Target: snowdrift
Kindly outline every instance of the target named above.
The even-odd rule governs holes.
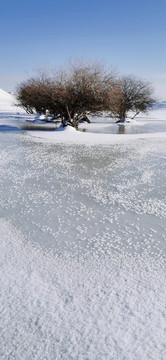
[[[16,113],[14,114],[21,113],[25,113],[25,110],[22,108],[17,106],[17,101],[14,96],[8,93],[1,89],[0,90],[0,113]]]

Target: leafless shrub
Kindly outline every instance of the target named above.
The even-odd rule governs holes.
[[[133,118],[141,112],[145,112],[152,107],[155,102],[153,95],[153,90],[151,84],[143,80],[138,79],[133,76],[122,76],[118,81],[118,86],[119,90],[118,90],[114,109],[110,105],[111,114],[117,117],[122,121],[126,119],[128,112],[132,111],[133,115]]]
[[[39,113],[48,111],[50,115],[59,116],[64,125],[69,124],[77,128],[79,120],[89,121],[88,115],[100,115],[104,112],[108,112],[112,116],[117,117],[124,122],[129,111],[132,111],[135,117],[140,112],[144,112],[152,106],[154,102],[152,95],[153,91],[150,84],[148,82],[138,79],[133,76],[129,76],[118,78],[116,76],[116,72],[112,67],[109,72],[102,63],[98,62],[76,60],[78,61],[71,61],[63,68],[56,70],[47,71],[47,70],[40,71],[36,76],[20,84],[17,90],[17,98],[19,103],[27,112],[32,113],[36,112]]]
[[[106,71],[105,67],[100,62],[89,62],[77,61],[75,62],[71,62],[64,68],[57,71],[53,71],[49,74],[45,71],[41,72],[35,77],[21,83],[17,90],[17,97],[19,104],[25,108],[27,112],[31,113],[36,112],[40,113],[49,110],[50,114],[55,116],[60,115],[63,124],[68,123],[76,128],[81,119],[88,121],[88,115],[95,115],[108,110],[115,100],[115,70]]]

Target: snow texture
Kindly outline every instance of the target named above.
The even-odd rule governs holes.
[[[95,257],[86,261],[74,262],[67,258],[60,258],[50,254],[44,255],[40,248],[34,248],[29,244],[23,244],[18,233],[11,228],[9,223],[1,222],[1,272],[1,330],[0,351],[1,359],[47,359],[51,360],[60,359],[95,359],[126,359],[130,360],[137,359],[164,359],[166,355],[166,342],[165,329],[166,313],[165,306],[166,278],[164,261],[146,256],[138,257],[119,255],[113,255],[101,258],[99,262]]]

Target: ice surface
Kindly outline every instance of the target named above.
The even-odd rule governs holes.
[[[63,138],[59,141],[49,138],[45,139],[46,132],[40,132],[44,138],[31,136],[25,131],[12,131],[12,122],[16,127],[16,122],[11,117],[0,120],[0,162],[1,166],[0,181],[0,195],[1,207],[0,211],[1,249],[0,253],[1,273],[1,298],[0,302],[1,320],[0,356],[2,360],[10,359],[21,360],[34,359],[45,360],[66,359],[70,360],[123,359],[163,360],[166,356],[165,324],[166,318],[166,278],[165,265],[166,243],[166,223],[165,179],[166,149],[165,134],[148,134],[129,136],[111,135],[111,142],[98,144],[96,134],[94,142],[73,142],[72,134],[78,134],[78,138],[89,134],[77,133],[72,129],[67,129],[66,134],[58,132]],[[4,131],[4,125],[9,127]]]

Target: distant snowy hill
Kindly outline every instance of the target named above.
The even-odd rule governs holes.
[[[14,96],[8,93],[1,89],[0,90],[0,113],[25,113],[24,109],[15,105],[17,102],[17,101]]]

